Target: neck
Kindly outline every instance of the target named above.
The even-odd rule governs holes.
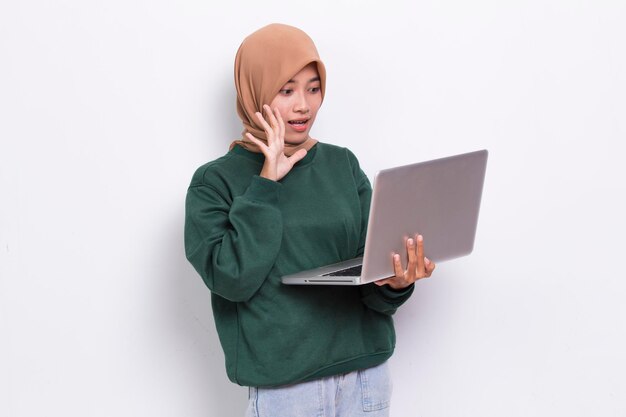
[[[319,141],[308,136],[306,140],[300,144],[294,145],[286,143],[284,149],[284,154],[287,156],[291,156],[296,152],[301,149],[309,150]],[[262,153],[259,147],[255,144],[244,138],[232,142],[230,148],[238,144],[247,150],[253,152],[258,153]],[[262,141],[265,143],[267,141]]]

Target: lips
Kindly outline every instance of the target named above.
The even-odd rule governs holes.
[[[301,132],[305,131],[308,125],[309,118],[303,118],[299,119],[289,120],[288,123],[292,128],[293,129],[299,132]]]

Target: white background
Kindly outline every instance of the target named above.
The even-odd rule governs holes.
[[[352,148],[370,178],[378,168],[485,148],[491,151],[474,254],[439,266],[434,278],[419,283],[413,297],[396,315],[398,346],[391,361],[395,383],[392,416],[626,416],[624,223],[626,111],[626,5],[620,1],[435,1],[393,2],[340,0],[308,2],[240,2],[113,0],[105,1],[2,1],[0,20],[0,416],[144,416],[241,417],[248,391],[228,382],[211,314],[209,292],[186,260],[183,249],[184,196],[194,168],[223,154],[242,128],[236,116],[232,70],[236,49],[247,34],[273,21],[303,28],[315,41],[328,70],[327,95],[312,133],[318,139]]]

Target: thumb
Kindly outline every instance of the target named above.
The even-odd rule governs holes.
[[[298,151],[288,158],[292,166],[302,159],[307,155],[307,150],[303,149],[298,150]]]

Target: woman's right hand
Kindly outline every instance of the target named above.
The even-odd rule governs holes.
[[[245,134],[250,140],[258,146],[265,157],[265,161],[261,171],[260,176],[274,181],[278,181],[284,177],[293,167],[296,163],[306,156],[307,152],[305,149],[300,149],[289,157],[284,154],[284,144],[285,127],[284,122],[277,108],[272,112],[270,106],[264,105],[263,107],[267,114],[269,119],[269,124],[260,112],[255,113],[257,118],[265,131],[267,139],[267,144],[256,138],[249,132]]]

